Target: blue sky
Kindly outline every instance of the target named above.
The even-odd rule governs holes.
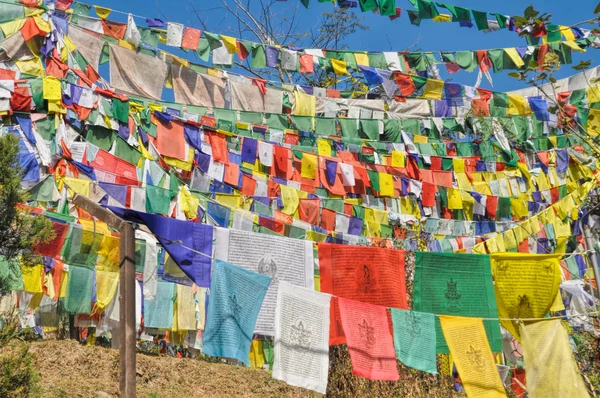
[[[408,0],[396,0],[396,6],[403,9],[401,18],[393,21],[370,12],[363,13],[356,9],[364,25],[370,26],[370,30],[350,35],[345,42],[350,49],[369,51],[402,51],[413,44],[418,40],[417,49],[421,51],[447,51],[470,50],[522,46],[527,43],[515,33],[505,30],[489,33],[480,32],[474,27],[470,29],[459,27],[458,23],[436,23],[430,20],[423,21],[420,27],[411,25],[404,9],[413,9]],[[217,8],[222,5],[220,0],[103,0],[92,4],[107,7],[141,16],[160,18],[202,29],[198,18],[191,8],[202,9],[201,15],[208,25],[208,30],[217,33],[231,34],[229,27],[234,26],[233,19],[223,19],[224,11]],[[530,3],[517,0],[506,0],[502,2],[484,2],[480,0],[448,0],[448,4],[460,6],[482,11],[502,13],[510,15],[522,15],[524,8],[532,3],[538,11],[552,13],[552,22],[562,25],[570,25],[591,17],[598,0],[581,0],[576,2],[567,2],[563,0],[547,0]],[[310,9],[305,9],[298,0],[276,2],[273,11],[287,18],[295,17],[300,30],[317,27],[323,11],[331,11],[335,5],[328,3],[320,3],[316,0],[310,0]],[[523,87],[523,83],[507,76],[507,72],[492,74],[494,91],[507,91]],[[477,73],[462,72],[452,75],[448,74],[441,65],[442,76],[469,85],[475,85]],[[592,66],[600,65],[600,50],[589,49],[585,54],[573,53],[573,63],[577,64],[581,60],[592,60]],[[570,66],[564,65],[556,76],[560,78],[576,73]],[[113,12],[108,19],[126,22],[126,16]],[[136,23],[145,26],[145,21],[136,18]],[[490,88],[489,84],[483,79],[482,87]],[[253,3],[259,4],[259,0],[249,0]],[[233,0],[226,1],[233,6]],[[188,55],[188,59],[195,61]],[[446,11],[440,8],[440,12]]]

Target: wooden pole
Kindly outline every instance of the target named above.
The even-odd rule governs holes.
[[[135,238],[133,226],[113,213],[82,195],[76,194],[72,201],[77,206],[83,209],[98,219],[106,223],[111,227],[120,231],[120,349],[120,389],[121,397],[131,398],[136,396],[136,350],[135,287]]]

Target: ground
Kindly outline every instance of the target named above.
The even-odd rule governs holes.
[[[212,363],[191,359],[160,357],[138,354],[137,359],[137,397],[165,398],[172,397],[272,397],[319,396],[302,389],[291,387],[284,383],[273,379],[267,371],[245,368],[226,364]],[[55,398],[62,397],[117,397],[119,386],[119,362],[118,351],[96,346],[83,346],[72,340],[49,340],[31,343],[30,350],[34,356],[34,366],[40,375],[38,383],[40,388],[36,395]]]

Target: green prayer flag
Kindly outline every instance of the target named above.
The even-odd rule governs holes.
[[[113,98],[112,103],[113,110],[113,114],[115,119],[122,123],[129,123],[129,101],[122,101],[116,98]]]
[[[105,151],[109,151],[116,137],[116,133],[114,131],[100,126],[88,125],[87,130],[86,140],[90,143]]]
[[[76,226],[72,226],[64,245],[62,255],[66,264],[79,264],[93,267],[96,264],[98,255],[98,250],[105,235],[91,231],[83,230],[83,228]]]
[[[367,54],[369,61],[369,65],[372,67],[382,69],[388,69],[387,61],[386,60],[384,54],[380,53],[369,53]]]
[[[393,326],[394,338],[394,345],[397,359],[407,366],[415,369],[434,374],[437,374],[436,341],[436,318],[434,314],[391,308],[391,314]]]
[[[54,193],[58,193],[54,179],[53,175],[48,175],[41,181],[34,186],[28,191],[29,193],[30,200],[47,202],[53,200]],[[0,255],[0,259],[2,258]]]
[[[470,72],[474,71],[478,66],[474,51],[457,51],[456,54],[456,61],[460,68]]]
[[[258,112],[252,112],[240,111],[240,118],[239,116],[240,121],[246,123],[262,125],[263,123],[263,114]]]
[[[323,209],[324,208],[329,209],[341,214],[345,213],[344,212],[344,199],[330,199],[325,198],[321,199]]]
[[[491,272],[490,255],[417,252],[414,282],[413,304],[414,310],[439,315],[491,318],[498,318],[498,313]],[[502,352],[502,337],[498,320],[485,320],[484,325],[492,352]],[[437,353],[450,353],[442,332],[439,319],[436,319]]]
[[[318,135],[325,136],[336,135],[336,118],[316,117],[315,120],[315,134]]]
[[[43,119],[36,121],[35,123],[37,130],[45,141],[52,141],[55,135],[55,125],[54,116],[48,115]]]
[[[0,284],[5,291],[22,290],[24,289],[24,285],[22,275],[21,264],[18,258],[9,259],[4,256],[0,255]]]
[[[410,22],[414,25],[419,26],[421,22],[421,18],[418,10],[407,10]]]
[[[360,119],[360,137],[376,141],[379,141],[379,120],[373,119]]]
[[[358,127],[358,120],[356,119],[340,118],[339,121],[341,129],[342,137],[353,138],[359,138]]]
[[[478,11],[474,10],[471,10],[478,30],[484,30],[489,28],[487,17],[487,13],[485,12]]]
[[[420,119],[403,119],[402,121],[401,119],[402,125],[402,130],[403,130],[408,133],[413,134],[420,134],[421,132],[421,126]]]
[[[77,2],[75,2],[73,6],[73,14],[76,15],[89,16],[91,9],[91,5],[83,3]]]
[[[276,129],[281,130],[289,128],[289,124],[288,122],[287,115],[279,114],[275,114],[267,113],[266,116],[266,122],[267,126],[271,129]]]
[[[495,14],[494,14],[498,23],[498,25],[500,29],[504,29],[507,28],[507,23],[506,25],[507,18],[506,16],[502,14],[497,13]]]
[[[94,272],[86,267],[77,266],[69,264],[68,278],[65,301],[64,300],[66,312],[77,314],[91,314],[92,294],[94,286]]]
[[[363,206],[357,205],[353,205],[353,216],[362,220],[365,216],[365,209]]]
[[[208,41],[210,49],[213,50],[220,48],[223,45],[220,39],[220,35],[215,33],[207,32],[205,30],[204,35]]]
[[[266,51],[264,45],[257,43],[256,42],[253,46],[252,51],[252,68],[266,68]]]
[[[506,112],[509,105],[508,100],[508,96],[506,93],[494,92],[491,99],[490,104],[490,112],[491,116],[497,117],[501,117],[506,116]]]
[[[291,116],[292,121],[294,128],[300,131],[304,131],[309,132],[313,131],[313,117],[311,116]]]
[[[196,49],[196,52],[202,61],[207,62],[208,62],[210,55],[210,45],[208,39],[207,39],[203,37],[200,39]]]
[[[504,49],[491,49],[487,51],[487,53],[492,63],[493,67],[493,69],[495,73],[503,71],[504,67]]]
[[[384,119],[384,133],[381,141],[400,143],[401,141],[401,130],[402,124],[401,120],[397,119]]]
[[[437,3],[442,7],[447,9],[451,13],[453,22],[463,22],[470,21],[471,17],[470,10],[465,8],[452,5]]]
[[[362,12],[372,11],[378,7],[376,0],[359,0],[359,4]]]
[[[552,23],[546,25],[547,33],[547,43],[559,42],[562,40],[562,36],[559,25],[554,24],[550,24]]]
[[[379,172],[366,169],[367,173],[371,182],[371,186],[373,190],[379,193],[380,191],[379,176]]]
[[[428,0],[417,0],[417,6],[419,14],[420,19],[432,19],[438,16],[439,14],[438,10],[432,2]]]
[[[39,111],[45,109],[45,105],[43,97],[42,79],[30,79],[29,82],[31,92],[33,101],[35,108]]]
[[[149,213],[155,213],[157,214],[168,215],[169,208],[171,200],[174,194],[170,190],[150,185],[146,185],[146,211]]]
[[[385,16],[392,16],[396,15],[396,1],[394,0],[379,0],[379,5],[380,15]]]
[[[511,219],[512,217],[512,211],[510,199],[509,197],[499,197],[498,202],[497,213],[496,215],[497,219],[502,220]]]
[[[301,2],[305,7],[306,8],[308,9],[309,7],[309,0],[300,0]]]
[[[135,147],[131,146],[124,140],[119,136],[115,143],[115,156],[133,165],[137,165],[139,160],[142,155],[140,151],[138,151]]]

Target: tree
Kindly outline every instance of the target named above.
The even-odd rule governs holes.
[[[36,245],[46,242],[53,237],[53,233],[50,221],[41,216],[34,216],[21,207],[27,200],[27,192],[21,188],[21,172],[18,161],[19,149],[19,137],[12,134],[2,134],[0,138],[0,255],[5,261],[0,267],[11,267],[20,265],[16,259],[21,254],[25,264],[35,263],[37,259],[33,252]],[[6,288],[4,280],[0,279],[0,292]],[[4,269],[0,276],[11,272],[11,269]]]
[[[283,6],[280,1],[274,0],[243,1],[239,0],[221,0],[221,6],[206,8],[197,8],[190,2],[190,7],[197,17],[202,28],[209,31],[214,30],[243,39],[271,45],[339,50],[347,49],[347,40],[352,34],[370,29],[350,8],[335,7],[332,12],[323,12],[320,19],[316,21],[315,26],[306,28],[300,25],[296,18],[300,4]],[[320,68],[315,68],[315,73],[308,76],[283,70],[279,66],[274,69],[256,69],[247,61],[234,63],[258,78],[278,81],[289,84],[302,84],[321,87],[327,87],[342,83],[338,88],[347,89],[355,89],[359,86],[355,77],[351,75],[339,82],[332,70],[326,71]],[[209,23],[208,17],[218,23],[213,25]]]

